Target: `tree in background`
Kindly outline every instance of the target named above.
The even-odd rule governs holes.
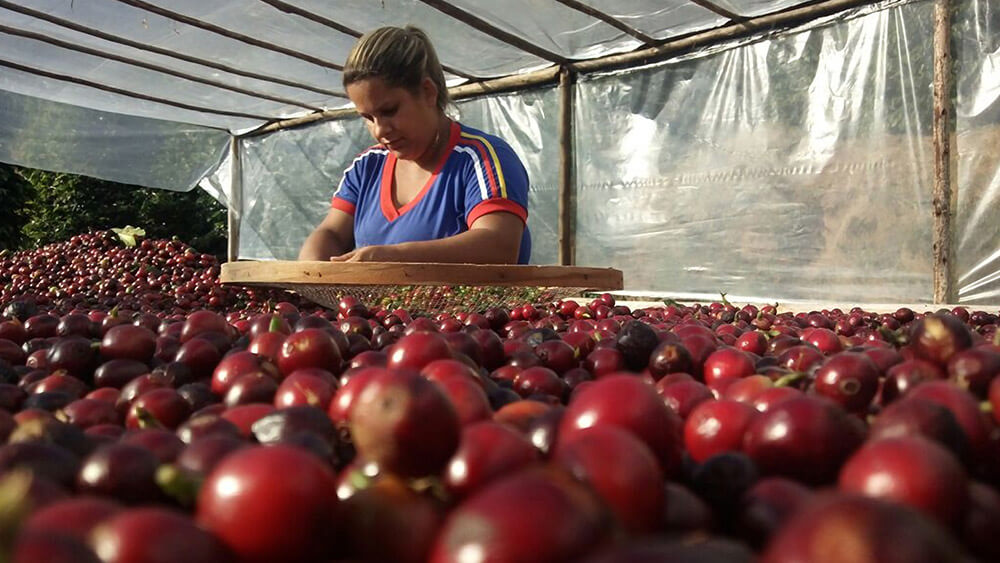
[[[22,248],[27,239],[23,232],[27,219],[25,207],[27,202],[34,193],[34,188],[26,180],[16,173],[14,167],[0,163],[0,205],[0,250],[16,250]]]
[[[21,176],[28,187],[28,197],[21,200],[21,207],[12,213],[21,213],[21,237],[13,248],[35,247],[69,238],[74,235],[92,230],[101,230],[130,225],[144,229],[149,238],[170,238],[175,236],[202,252],[223,256],[226,251],[226,209],[203,190],[195,189],[187,193],[120,184],[78,175],[17,168],[15,176]],[[0,167],[0,191],[8,185],[3,176],[4,169]],[[6,220],[0,227],[0,243],[4,242]],[[5,218],[7,209],[1,209],[0,217]]]

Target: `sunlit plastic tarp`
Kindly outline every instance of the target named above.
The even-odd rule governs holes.
[[[446,67],[460,74],[446,74],[451,85],[470,77],[487,78],[521,73],[549,66],[561,59],[581,60],[645,47],[643,41],[603,21],[554,0],[451,0],[451,6],[536,46],[541,52],[512,45],[418,0],[393,0],[334,2],[327,0],[288,0],[289,11],[261,0],[148,0],[153,10],[113,0],[10,0],[0,7],[0,90],[98,110],[226,129],[239,134],[269,121],[350,105],[343,95],[340,69],[357,35],[380,26],[414,24],[426,30]],[[595,0],[592,5],[658,41],[719,26],[728,19],[688,0]],[[804,3],[800,0],[725,0],[719,4],[741,16],[753,16]],[[104,85],[116,91],[104,91],[94,85]],[[309,12],[307,18],[294,10]]]
[[[202,178],[213,171],[223,157],[230,138],[226,131],[187,124],[98,111],[7,92],[0,90],[0,161],[16,163],[28,167],[73,173],[125,183],[181,191],[186,191],[195,187]]]
[[[812,23],[777,37],[739,40],[645,68],[583,77],[577,86],[574,137],[576,172],[576,261],[578,265],[615,267],[625,271],[626,293],[708,299],[724,292],[742,299],[860,302],[930,302],[932,295],[932,161],[933,1],[888,2]],[[1000,183],[997,123],[998,74],[996,29],[985,0],[966,0],[955,19],[964,41],[958,53],[959,113],[956,249],[963,301],[992,298],[997,290],[995,220]],[[343,169],[371,141],[357,119],[346,119],[309,128],[282,132],[246,142],[244,176],[247,191],[240,254],[249,258],[292,258],[311,227],[319,221]],[[558,93],[551,88],[489,97],[458,103],[459,119],[507,138],[526,162],[532,182],[530,207],[535,263],[556,263],[558,243]],[[309,200],[300,203],[293,194],[309,191]],[[226,182],[217,177],[212,181],[223,190]]]
[[[955,232],[956,267],[959,284],[959,301],[995,304],[1000,301],[1000,209],[1000,6],[995,2],[969,0],[961,3],[955,16],[954,39],[956,50],[954,58],[958,67],[956,119],[957,169]]]
[[[861,10],[855,17],[732,48],[721,48],[645,69],[585,78],[579,85],[576,126],[577,206],[576,256],[578,264],[622,268],[628,290],[665,290],[679,296],[717,299],[720,291],[761,300],[774,298],[866,302],[915,302],[931,297],[931,208],[932,1]]]
[[[12,62],[49,73],[68,75],[105,85],[202,108],[260,116],[250,118],[186,109],[53,79],[41,80],[39,76],[2,67],[0,89],[95,109],[225,128],[236,131],[252,128],[269,119],[309,113],[309,109],[255,97],[92,54],[81,53],[31,37],[0,32],[0,56]],[[265,75],[320,88],[340,89],[340,71],[188,25],[114,0],[92,0],[71,2],[66,0],[20,0],[16,4],[127,40]],[[236,33],[313,55],[320,60],[341,61],[355,39],[298,18],[281,19],[281,25],[274,25],[277,10],[261,2],[249,0],[214,2],[195,0],[174,0],[156,3],[172,11],[213,24]],[[314,107],[345,105],[344,99],[225,72],[108,40],[0,7],[0,21],[3,25],[202,78],[272,96],[289,98]]]
[[[721,26],[728,20],[724,17],[687,0],[590,0],[588,4],[647,34],[659,39],[691,33],[699,30]],[[765,0],[771,11],[783,8],[788,3]],[[748,8],[750,3],[759,8],[759,2],[743,2]],[[744,8],[731,10],[741,14]],[[720,0],[717,5],[727,7]]]

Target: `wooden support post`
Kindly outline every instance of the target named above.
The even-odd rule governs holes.
[[[952,92],[951,16],[951,0],[936,0],[934,11],[934,60],[933,117],[932,130],[934,154],[934,179],[932,204],[933,212],[933,300],[934,304],[957,303],[957,289],[954,282],[954,269],[952,211],[953,192],[951,180],[953,148],[952,143],[953,115]]]
[[[575,76],[572,71],[565,67],[560,70],[559,79],[560,106],[559,115],[559,133],[560,167],[558,204],[559,264],[564,265],[575,265],[575,200],[573,135]]]
[[[228,200],[228,262],[237,262],[239,255],[240,229],[242,216],[243,184],[241,154],[240,148],[241,144],[240,138],[232,135],[230,143],[230,176]]]

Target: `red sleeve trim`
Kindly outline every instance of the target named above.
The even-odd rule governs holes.
[[[508,212],[518,216],[526,225],[527,217],[527,210],[519,204],[511,200],[502,198],[491,198],[483,201],[475,206],[469,213],[467,217],[467,226],[470,228],[478,218],[491,213],[498,212]]]
[[[338,209],[352,216],[355,214],[356,205],[347,200],[334,196],[331,201],[331,208]]]

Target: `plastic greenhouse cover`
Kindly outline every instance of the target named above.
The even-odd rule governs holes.
[[[735,13],[748,17],[753,17],[791,7],[800,3],[793,0],[716,0],[714,3],[718,6]]]
[[[17,6],[141,44],[299,84],[291,86],[213,68],[85,33],[14,9],[0,7],[0,51],[4,60],[25,67],[202,108],[251,116],[225,115],[168,105],[8,68],[0,72],[0,90],[97,110],[221,128],[240,134],[268,120],[299,116],[315,110],[349,106],[347,99],[331,94],[341,90],[341,72],[333,67],[343,62],[356,37],[310,19],[285,12],[259,0],[229,0],[222,2],[179,0],[151,4],[255,40],[266,42],[307,55],[308,60],[225,35],[117,1],[13,0]],[[384,25],[414,24],[423,27],[434,41],[443,63],[471,76],[490,77],[521,73],[549,66],[553,62],[508,44],[416,0],[381,0],[377,2],[330,2],[326,0],[297,0],[288,3],[360,33]],[[595,18],[551,0],[452,0],[451,4],[559,56],[574,59],[591,58],[641,47],[639,40]],[[659,40],[722,25],[728,19],[687,0],[599,0],[592,3]],[[758,15],[803,2],[787,0],[728,0],[724,6],[741,15]],[[36,34],[65,44],[57,46],[23,33]],[[112,59],[120,56],[161,70]],[[95,54],[73,50],[70,46],[99,51]],[[451,85],[463,79],[449,74]]]
[[[55,103],[0,90],[0,161],[17,163],[29,167],[63,171],[126,183],[180,191],[192,189],[207,174],[214,170],[226,152],[230,137],[225,131],[198,126],[97,111],[70,105]]]
[[[659,291],[690,297],[716,297],[721,290],[755,299],[794,298],[905,301],[927,299],[930,291],[930,137],[931,1],[861,11],[853,20],[820,23],[800,32],[710,51],[643,69],[586,78],[578,85],[575,131],[577,191],[576,204],[576,263],[624,270],[627,291]],[[268,249],[241,247],[241,257],[293,257],[310,224],[317,224],[344,167],[370,141],[357,120],[346,120],[250,140],[246,145],[244,227],[265,229]],[[535,190],[529,213],[543,221],[532,227],[538,251],[532,262],[554,262],[557,155],[555,151],[557,97],[551,89],[464,103],[458,107],[468,123],[505,136],[525,159]],[[281,200],[308,186],[319,186],[308,202]],[[290,208],[296,216],[280,218]]]
[[[931,162],[932,2],[911,2],[851,19],[650,68],[587,79],[579,84],[577,127],[577,162],[577,262],[623,268],[627,289],[656,289],[691,298],[716,298],[721,291],[754,300],[805,299],[832,301],[899,302],[928,300],[931,289]]]
[[[111,0],[90,0],[86,2],[43,0],[30,3],[32,9],[131,40],[309,85],[341,89],[339,71],[234,40]],[[305,108],[277,103],[91,55],[67,50],[33,39],[0,33],[0,52],[14,62],[49,72],[72,75],[95,82],[198,106],[260,115],[269,118],[308,114]],[[320,56],[347,51],[355,39],[317,25],[307,26],[302,19],[287,20],[282,28],[269,24],[275,10],[261,2],[210,2],[175,0],[168,4],[169,9],[211,22],[221,22],[227,28]],[[290,97],[315,106],[344,105],[346,100],[239,76],[104,40],[5,9],[0,9],[3,24],[45,34],[74,44],[116,54],[173,70],[276,96]],[[24,74],[3,80],[0,88],[89,108],[225,128],[236,131],[257,127],[263,120],[224,116],[187,110],[63,82],[43,85],[37,76]]]
[[[745,300],[931,301],[932,71],[933,1],[887,1],[785,32],[719,45],[645,68],[583,77],[577,86],[574,142],[576,149],[576,263],[622,268],[628,291],[715,300],[721,290]],[[80,173],[130,183],[184,190],[224,156],[228,131],[247,131],[261,120],[180,109],[5,68],[0,71],[0,161]],[[1000,11],[995,0],[957,0],[954,29],[957,92],[954,256],[961,302],[997,303],[1000,290],[1000,245],[995,238],[1000,188]],[[278,97],[325,108],[347,103],[311,88],[340,90],[339,71],[230,39],[109,0],[21,0],[16,3],[137,41],[290,80],[309,87],[302,89],[226,73],[98,39],[0,8],[0,23]],[[358,119],[344,119],[245,140],[244,144],[241,258],[290,258],[323,212],[344,168],[371,140]],[[557,255],[558,91],[546,88],[460,102],[455,110],[464,123],[505,136],[524,159],[532,181],[529,224],[534,236],[533,263],[554,263]],[[479,77],[524,72],[551,64],[459,22],[416,0],[341,2],[294,0],[293,4],[361,31],[387,24],[415,23],[427,29],[445,64]],[[278,117],[308,113],[299,106],[261,99],[0,32],[0,59],[214,108]],[[454,4],[564,57],[591,57],[635,48],[635,38],[550,0],[456,0]],[[156,4],[330,61],[342,61],[354,38],[252,0],[216,2],[178,0]],[[725,18],[687,0],[586,0],[589,4],[660,40],[720,25]],[[804,4],[789,0],[715,0],[717,5],[747,17]],[[227,197],[228,169],[224,164],[201,185],[224,201]]]
[[[577,261],[582,264],[607,264],[624,269],[627,286],[638,293],[659,290],[674,297],[715,300],[723,290],[737,299],[851,302],[928,302],[932,301],[931,227],[932,156],[933,2],[911,2],[830,26],[815,21],[807,31],[639,70],[589,79],[580,85],[577,125],[578,172]],[[957,39],[957,176],[953,226],[959,303],[996,303],[1000,294],[1000,251],[996,236],[1000,205],[1000,9],[986,0],[958,2],[953,34]]]
[[[0,69],[0,98],[5,114],[0,161],[52,170],[82,173],[109,180],[183,191],[218,164],[223,138],[208,127],[239,133],[258,127],[265,119],[308,114],[306,107],[345,107],[347,100],[322,92],[341,91],[341,73],[335,69],[243,42],[114,0],[15,0],[0,8],[0,59],[28,68],[187,104],[193,108],[176,107],[7,67]],[[445,63],[476,76],[495,76],[546,67],[551,63],[496,39],[415,0],[382,0],[378,2],[330,2],[323,0],[294,0],[294,5],[362,32],[381,25],[414,23],[428,31]],[[462,0],[458,6],[568,57],[600,56],[637,47],[638,40],[552,0],[508,0],[492,2]],[[327,61],[342,62],[355,37],[254,0],[201,1],[152,2],[180,14]],[[592,3],[656,38],[667,38],[723,24],[726,19],[687,0],[599,0]],[[132,42],[300,84],[295,87],[223,71],[98,37],[11,8],[11,4]],[[789,5],[787,0],[733,0],[731,9],[738,12],[774,11]],[[163,72],[51,44],[21,33],[36,34],[72,46],[107,53],[162,68]],[[198,81],[212,81],[260,94],[253,96]],[[250,114],[254,117],[205,112],[195,108]],[[449,85],[463,81],[449,74]],[[194,80],[180,78],[173,72],[192,76]],[[296,101],[292,105],[267,97]]]
[[[588,4],[647,34],[659,39],[687,34],[698,30],[720,26],[727,22],[726,18],[687,0],[590,0]],[[767,2],[773,6],[776,2]]]
[[[994,1],[962,2],[955,17],[954,41],[956,50],[954,58],[958,66],[956,118],[957,146],[957,205],[955,217],[955,250],[960,302],[998,303],[1000,295],[1000,240],[997,236],[1000,219],[1000,7]]]

